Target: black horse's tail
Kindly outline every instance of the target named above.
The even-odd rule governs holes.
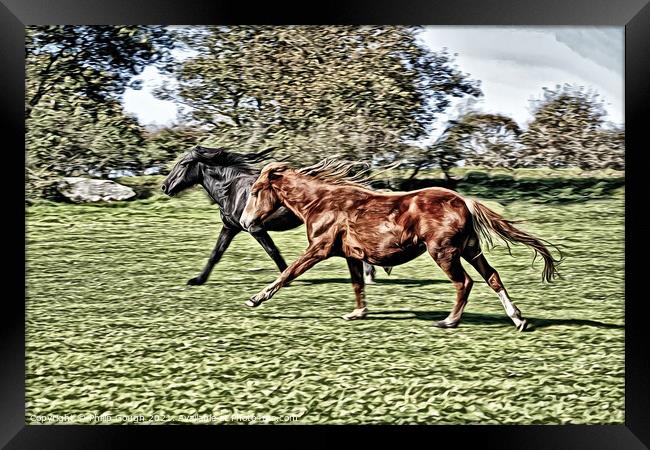
[[[470,199],[464,199],[467,206],[472,215],[474,231],[479,239],[482,238],[489,246],[493,246],[493,242],[491,233],[493,233],[504,241],[510,251],[510,244],[520,243],[531,247],[535,252],[535,257],[539,254],[543,259],[545,264],[542,276],[543,281],[549,282],[559,274],[557,267],[562,260],[562,255],[558,248],[547,242],[539,239],[517,228],[513,225],[515,222],[506,219],[477,201]],[[545,243],[555,248],[560,254],[560,259],[553,258]]]

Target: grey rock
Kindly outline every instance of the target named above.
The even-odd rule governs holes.
[[[122,185],[110,180],[93,179],[80,177],[66,177],[59,182],[57,187],[59,192],[68,199],[76,203],[121,201],[130,199],[136,196],[135,191],[129,187]]]
[[[160,173],[161,169],[160,167],[152,167],[145,169],[143,173],[145,175],[156,175]]]

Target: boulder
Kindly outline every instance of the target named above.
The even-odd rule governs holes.
[[[160,174],[161,168],[159,167],[150,167],[146,169],[145,169],[143,173],[143,175],[156,175]]]
[[[127,200],[136,196],[135,191],[129,187],[122,185],[110,180],[94,179],[79,177],[64,177],[58,184],[57,188],[59,193],[71,201],[76,203],[99,202],[105,202]]]

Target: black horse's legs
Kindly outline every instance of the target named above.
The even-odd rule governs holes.
[[[346,320],[352,320],[361,319],[366,316],[368,311],[364,290],[365,284],[364,280],[365,271],[368,266],[374,268],[374,267],[366,264],[359,260],[350,258],[346,258],[347,264],[351,275],[351,279],[355,294],[356,304],[356,308],[350,313],[343,315],[342,318]]]
[[[472,255],[464,256],[470,263],[481,275],[492,289],[496,292],[507,314],[511,319],[515,325],[518,331],[523,331],[528,327],[528,322],[523,318],[519,309],[511,301],[497,271],[490,265],[482,253],[478,253],[476,256]]]
[[[200,275],[189,280],[186,284],[193,285],[201,285],[207,280],[213,268],[218,262],[225,251],[226,251],[233,239],[241,230],[223,226],[221,230],[216,244],[206,265]]]
[[[262,230],[254,233],[251,233],[252,235],[264,249],[266,252],[273,260],[281,272],[287,268],[287,264],[281,255],[279,250],[269,235],[265,230]]]

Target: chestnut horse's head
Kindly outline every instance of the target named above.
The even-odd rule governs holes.
[[[277,210],[281,205],[280,199],[274,186],[278,181],[289,168],[287,164],[279,162],[272,162],[264,167],[252,187],[244,210],[239,223],[246,229],[249,230],[260,224]]]

